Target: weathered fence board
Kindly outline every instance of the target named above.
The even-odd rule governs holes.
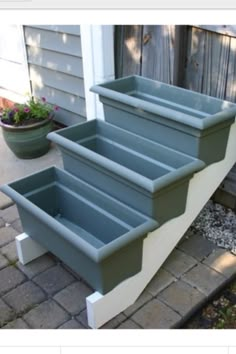
[[[236,37],[236,26],[234,25],[197,25],[194,27],[198,27],[208,31],[214,32],[220,34],[226,35],[232,37]]]
[[[208,95],[213,96],[220,98],[225,98],[225,90],[227,78],[227,66],[229,58],[230,37],[220,36],[214,33],[205,32],[205,51],[204,62],[203,83],[202,92]]]
[[[141,74],[141,65],[142,47],[141,49],[142,43],[142,36],[143,30],[142,26],[134,25],[127,26],[116,26],[116,49],[115,47],[116,53],[115,52],[116,62],[116,76],[119,77],[136,74],[139,75]],[[123,43],[123,45],[119,44]]]
[[[189,28],[188,37],[187,49],[186,66],[186,70],[184,80],[184,87],[194,91],[202,92],[203,78],[204,57],[205,41],[205,32],[196,28]]]
[[[116,52],[120,54],[116,56],[117,77],[126,76],[126,75],[137,74],[168,83],[180,86],[212,96],[236,102],[236,26],[231,25],[199,26],[143,25],[145,26],[117,26],[116,31]],[[222,185],[222,188],[228,193],[232,193],[236,198],[236,165],[233,169]]]
[[[230,43],[230,47],[229,60],[228,67],[227,80],[226,87],[225,98],[226,100],[230,100],[234,102],[236,102],[236,38],[231,38]]]
[[[155,26],[146,25],[144,28],[143,46],[142,61],[142,69],[141,74],[146,77],[152,78],[166,83],[173,84],[174,56],[174,46],[175,30],[175,26]]]

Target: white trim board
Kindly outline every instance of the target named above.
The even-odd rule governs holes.
[[[88,323],[91,328],[99,328],[104,324],[134,303],[167,258],[209,199],[236,161],[236,122],[231,127],[225,159],[217,163],[211,165],[200,172],[195,174],[191,180],[189,186],[186,209],[184,214],[167,222],[158,229],[150,233],[144,241],[143,250],[143,262],[141,272],[121,283],[107,294],[102,295],[97,291],[86,298],[87,307]]]
[[[114,65],[114,29],[112,25],[81,25],[80,28],[81,36],[82,56],[83,64],[84,82],[86,106],[87,120],[97,118],[104,119],[103,106],[100,102],[97,94],[90,92],[90,89],[93,85],[114,79],[115,72]]]
[[[227,174],[236,162],[236,122],[231,126],[225,159],[209,166],[203,170],[195,174],[190,181],[186,205],[186,209],[184,214],[167,222],[159,228],[149,234],[144,241],[143,248],[143,257],[142,270],[134,276],[122,282],[111,291],[105,295],[95,292],[86,298],[88,323],[91,328],[98,328],[107,322],[134,303],[160,268],[193,221],[202,209]],[[41,247],[26,234],[17,236],[17,249],[20,261],[25,264],[41,255],[47,251]]]

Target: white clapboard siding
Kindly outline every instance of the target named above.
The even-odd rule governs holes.
[[[35,25],[32,27],[47,30],[54,31],[62,33],[70,34],[75,35],[80,35],[80,26],[76,25]]]
[[[25,38],[30,77],[33,94],[39,97],[45,96],[48,102],[59,106],[60,108],[56,115],[55,119],[60,122],[66,125],[75,124],[86,118],[85,100],[81,46],[80,27],[73,25],[38,25],[34,26],[24,26]]]
[[[26,44],[31,46],[36,47],[52,50],[58,52],[65,53],[69,55],[73,55],[81,57],[82,56],[81,49],[81,41],[80,36],[70,35],[66,33],[63,33],[50,30],[45,30],[33,27],[25,26],[25,32]]]
[[[83,78],[82,58],[61,53],[36,47],[27,46],[28,63],[38,65],[45,68],[65,73],[81,78]]]
[[[84,92],[84,86],[83,79],[70,75],[65,74],[58,71],[55,71],[38,66],[34,65],[30,65],[30,75],[31,79],[34,83],[34,85],[39,87],[46,86],[53,87],[59,90],[61,90],[74,95],[77,95],[83,98],[85,97]]]
[[[24,100],[25,93],[29,92],[30,88],[29,81],[27,60],[24,42],[22,27],[18,25],[8,25],[4,24],[0,26],[0,82],[1,96],[5,97],[13,101],[17,101],[19,102]]]
[[[33,86],[33,90],[36,96],[39,97],[44,97],[48,100],[47,101],[59,106],[60,107],[67,110],[77,114],[80,115],[85,116],[85,99],[75,95],[69,94],[60,90],[54,89],[56,88],[47,87],[45,86],[41,88]],[[74,124],[76,123],[75,121]]]
[[[56,112],[56,121],[60,122],[67,126],[70,125],[77,124],[85,121],[85,120],[84,116],[77,114],[74,113],[70,111],[60,108],[58,112]]]

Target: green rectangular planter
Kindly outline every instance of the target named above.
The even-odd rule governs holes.
[[[143,241],[149,231],[155,230],[158,226],[157,222],[137,212],[83,181],[58,168],[52,167],[9,184],[1,186],[1,190],[16,202],[24,231],[29,236],[58,257],[80,275],[85,281],[102,294],[108,292],[124,280],[140,271],[142,266],[142,255]]]
[[[94,120],[73,126],[48,134],[48,138],[57,144],[61,150],[65,169],[81,179],[85,180],[119,200],[156,220],[161,224],[170,219],[182,214],[185,210],[189,180],[195,172],[203,168],[205,164],[201,161],[182,153],[177,152],[169,148],[126,131],[115,126],[100,120]]]
[[[105,120],[113,124],[147,138],[183,152],[202,160],[207,164],[210,164],[224,159],[228,138],[230,126],[235,121],[236,109],[236,105],[232,103],[195,92],[149,79],[139,76],[130,76],[91,87],[91,91],[99,94],[100,99],[104,106]]]

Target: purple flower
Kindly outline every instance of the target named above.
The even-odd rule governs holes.
[[[19,112],[19,110],[16,106],[14,109],[14,112]]]
[[[25,107],[24,110],[25,113],[29,113],[30,111],[31,110],[27,107]]]
[[[12,111],[8,112],[8,118],[10,122],[12,122],[14,117],[14,111],[10,110]]]
[[[45,97],[41,97],[42,102],[46,103],[44,102],[46,102],[46,98]]]
[[[55,105],[57,106],[54,106],[54,111],[58,111],[59,110],[59,106]]]

